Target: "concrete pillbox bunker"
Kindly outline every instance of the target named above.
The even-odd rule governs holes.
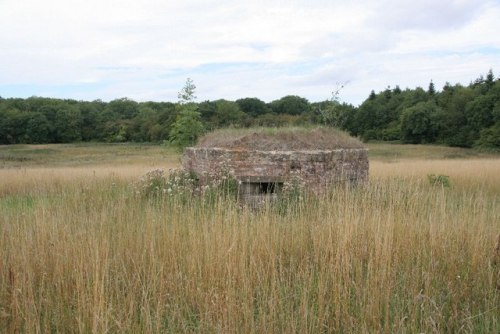
[[[207,174],[225,170],[239,181],[239,198],[244,202],[253,206],[258,202],[274,197],[279,194],[285,183],[295,177],[299,177],[301,181],[310,192],[319,193],[333,184],[346,183],[354,185],[367,182],[369,166],[367,151],[356,139],[350,139],[344,147],[340,147],[345,140],[338,142],[334,145],[324,137],[328,134],[326,129],[321,128],[317,130],[312,130],[309,136],[307,132],[296,134],[277,135],[262,133],[243,134],[232,140],[219,141],[215,140],[208,145],[202,143],[201,147],[194,147],[186,148],[182,157],[182,164],[183,168],[196,174],[202,183]]]

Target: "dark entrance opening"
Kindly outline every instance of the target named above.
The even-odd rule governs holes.
[[[275,182],[263,182],[258,184],[258,193],[261,194],[273,194],[277,193],[279,188],[280,188],[279,184]]]
[[[256,177],[252,179],[250,177],[243,180],[240,184],[239,189],[239,193],[242,198],[249,197],[254,197],[258,198],[263,199],[267,197],[274,197],[279,194],[282,190],[284,184],[282,180],[278,178],[266,178]]]

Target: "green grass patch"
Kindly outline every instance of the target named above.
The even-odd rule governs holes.
[[[9,211],[14,212],[22,213],[31,210],[35,207],[38,200],[34,196],[30,195],[26,195],[14,194],[15,195],[10,195],[0,198],[0,211],[5,212]]]

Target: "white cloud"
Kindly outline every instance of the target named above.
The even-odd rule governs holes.
[[[200,99],[234,98],[253,96],[269,101],[290,94],[303,96],[313,101],[329,98],[336,83],[349,81],[341,96],[346,102],[361,103],[372,89],[376,91],[399,84],[403,88],[427,85],[431,78],[438,85],[446,81],[467,83],[490,68],[500,72],[500,4],[496,1],[468,1],[462,0],[430,1],[338,1],[316,0],[275,1],[251,0],[238,2],[227,0],[212,1],[55,0],[49,1],[21,0],[1,0],[0,8],[0,96],[9,96],[9,92],[30,96],[48,92],[58,97],[108,100],[125,96],[140,100],[176,100],[176,94],[187,77],[192,77],[197,85]]]
[[[383,29],[406,31],[411,30],[428,31],[444,30],[444,31],[460,27],[473,19],[477,12],[481,12],[486,4],[485,1],[450,0],[442,1],[428,0],[410,1],[381,0],[373,3],[374,12],[372,17],[370,23]]]

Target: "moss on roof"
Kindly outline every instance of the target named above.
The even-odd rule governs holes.
[[[344,148],[364,148],[363,144],[357,139],[350,136],[346,133],[337,129],[322,127],[314,127],[310,128],[300,127],[284,127],[282,128],[259,128],[237,129],[221,129],[207,134],[199,139],[196,147],[203,148],[215,148],[238,149],[269,151],[317,150],[330,150]]]

